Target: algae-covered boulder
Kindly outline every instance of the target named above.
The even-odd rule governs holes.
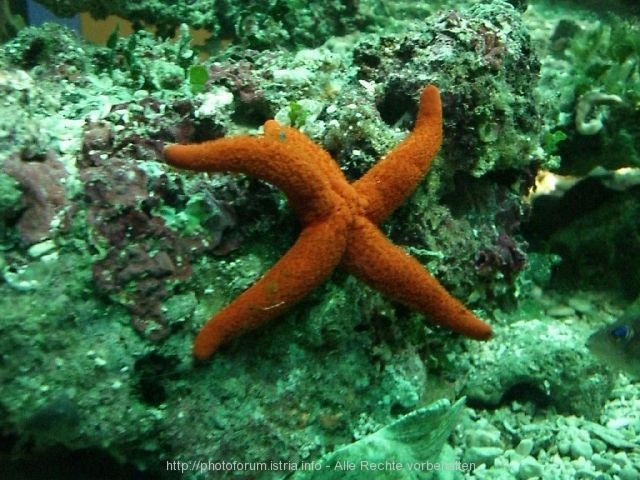
[[[613,386],[612,380],[601,361],[591,354],[585,344],[591,328],[583,322],[577,321],[578,315],[568,307],[564,313],[556,305],[546,311],[548,317],[557,316],[551,320],[531,318],[513,323],[498,332],[499,337],[509,340],[500,345],[496,354],[495,347],[477,343],[471,346],[473,365],[468,375],[468,381],[463,391],[471,403],[476,405],[495,406],[514,400],[533,402],[542,407],[551,405],[561,412],[579,415],[593,419],[597,417]],[[488,348],[493,350],[491,354],[486,354]]]
[[[442,94],[445,129],[443,152],[452,171],[465,171],[478,178],[493,171],[525,167],[536,161],[542,161],[536,140],[539,136],[541,125],[533,89],[537,82],[540,65],[521,14],[507,2],[496,1],[439,13],[398,35],[375,36],[357,44],[353,55],[359,79],[375,86],[378,109],[383,120],[392,125],[406,121],[405,112],[412,101],[411,96],[426,83],[437,84]]]

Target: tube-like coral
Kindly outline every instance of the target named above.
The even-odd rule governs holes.
[[[604,115],[602,111],[598,111],[591,119],[590,115],[594,108],[603,105],[613,105],[622,103],[622,99],[619,96],[595,91],[591,91],[581,96],[580,97],[576,106],[575,119],[576,130],[583,135],[596,135],[603,127],[603,123]]]

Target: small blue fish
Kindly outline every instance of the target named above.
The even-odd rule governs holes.
[[[601,359],[615,368],[621,369],[640,379],[640,297],[628,308],[616,322],[600,329],[591,335],[587,342],[588,348]]]

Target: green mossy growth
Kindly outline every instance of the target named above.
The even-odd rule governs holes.
[[[18,182],[8,175],[3,172],[0,172],[0,220],[3,220],[13,215],[22,208],[22,204],[21,200],[22,196],[22,192],[20,191]]]
[[[637,104],[640,100],[640,27],[636,24],[620,20],[617,16],[615,20],[600,22],[596,27],[578,31],[569,44],[569,53],[573,60],[576,97],[582,94],[595,89],[611,94],[616,94],[626,99],[630,104]]]
[[[208,70],[202,65],[192,65],[188,71],[188,76],[190,88],[192,93],[199,93],[204,91],[205,85],[209,78]]]
[[[289,116],[290,125],[296,128],[302,127],[305,123],[308,116],[308,113],[301,104],[295,101],[289,102],[289,111],[288,118]]]

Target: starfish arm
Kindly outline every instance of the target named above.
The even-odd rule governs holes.
[[[342,265],[350,272],[375,289],[395,300],[422,313],[435,323],[471,338],[483,340],[488,339],[492,333],[490,326],[478,318],[459,301],[451,296],[437,280],[414,258],[392,243],[365,217],[357,217],[354,222],[343,259]]]
[[[340,261],[345,248],[350,216],[345,209],[336,209],[333,214],[321,221],[306,226],[293,246],[262,278],[207,322],[196,337],[193,349],[194,356],[200,360],[205,360],[211,356],[220,345],[241,334],[259,327],[268,321],[280,315],[304,297],[329,276]]]
[[[367,204],[366,215],[373,223],[378,224],[400,205],[415,188],[430,167],[431,162],[439,150],[442,139],[442,111],[439,91],[435,86],[427,85],[421,95],[418,113],[413,131],[409,134],[407,138],[353,184],[357,192]]]
[[[214,172],[227,172],[244,173],[264,180],[276,186],[284,192],[297,215],[304,225],[329,214],[333,207],[331,191],[328,180],[322,171],[314,167],[310,159],[304,157],[291,142],[269,137],[240,136],[231,138],[224,138],[199,144],[167,146],[164,151],[166,162],[173,166],[197,171]]]

